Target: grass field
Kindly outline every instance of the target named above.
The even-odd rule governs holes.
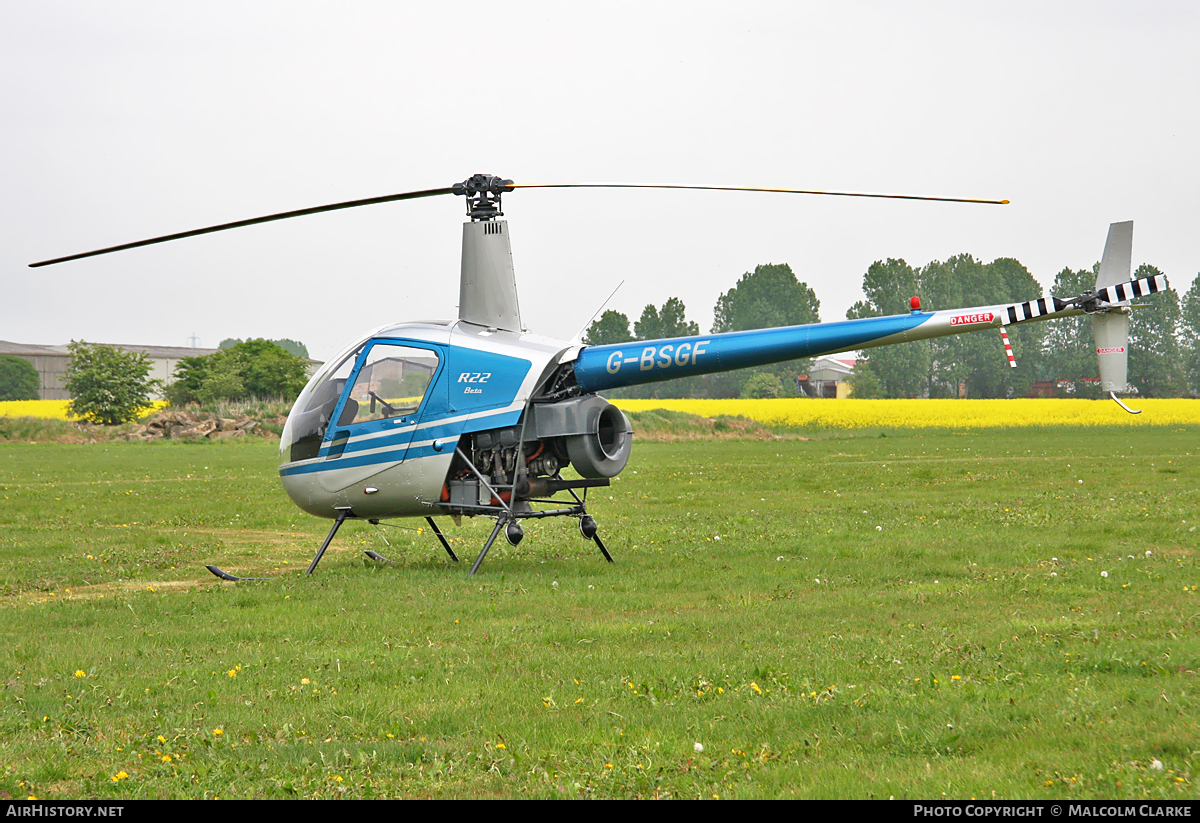
[[[0,792],[12,797],[614,797],[1197,798],[1199,638],[1200,426],[885,431],[869,436],[640,443],[625,474],[591,506],[617,563],[610,565],[565,522],[534,522],[519,547],[496,546],[475,579],[449,560],[427,532],[388,528],[389,549],[366,523],[347,523],[313,578],[300,576],[328,526],[295,510],[278,487],[272,443],[0,444],[0,671]],[[477,552],[489,523],[447,523],[467,561]],[[275,577],[264,583],[220,584],[201,564]],[[390,566],[364,560],[364,547],[395,559]]]

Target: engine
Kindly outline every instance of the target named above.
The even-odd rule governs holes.
[[[470,462],[456,456],[441,501],[453,511],[469,512],[472,508],[500,506],[497,496],[506,503],[545,497],[566,489],[604,485],[626,467],[632,448],[632,428],[627,417],[615,406],[596,394],[531,405],[523,424],[478,432],[465,437],[459,446]],[[569,465],[585,480],[571,481],[560,478],[559,471]]]

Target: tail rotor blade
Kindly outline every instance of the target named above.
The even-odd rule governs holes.
[[[1153,276],[1116,284],[1105,288],[1099,289],[1096,296],[1103,301],[1110,303],[1128,302],[1136,297],[1142,297],[1166,290],[1168,286],[1166,275]]]

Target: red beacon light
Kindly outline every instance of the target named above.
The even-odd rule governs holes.
[[[921,309],[920,298],[917,296],[911,296],[910,299],[910,307],[913,312],[919,312]]]

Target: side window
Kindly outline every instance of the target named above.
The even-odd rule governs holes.
[[[347,397],[338,421],[339,426],[404,416],[416,412],[440,361],[433,351],[394,344],[378,343],[370,349]]]

